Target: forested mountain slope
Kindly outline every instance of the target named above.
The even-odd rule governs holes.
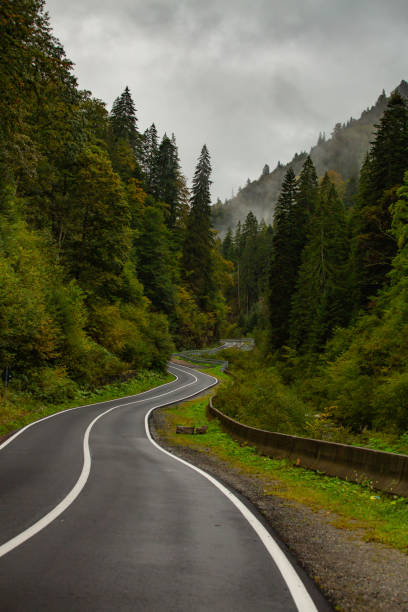
[[[375,127],[382,115],[389,99],[383,91],[374,105],[362,112],[359,119],[350,118],[346,123],[336,123],[330,138],[326,139],[325,134],[320,134],[317,143],[309,152],[319,177],[323,176],[327,171],[332,170],[340,175],[339,179],[346,182],[345,188],[348,192],[345,197],[351,198],[355,192],[360,167],[372,141]],[[299,174],[308,154],[303,152],[295,154],[292,160],[286,165],[278,163],[277,167],[271,172],[266,164],[260,177],[243,187],[235,197],[223,203],[219,202],[213,206],[213,217],[215,228],[224,234],[230,227],[234,228],[239,219],[242,223],[249,211],[253,212],[258,219],[263,219],[268,223],[272,222],[275,207],[286,171],[291,166],[297,176]],[[408,98],[408,83],[404,79],[396,89],[404,98]]]
[[[310,156],[306,158],[299,173],[290,166],[286,171],[275,209],[272,228],[260,223],[250,211],[243,224],[238,222],[235,231],[228,231],[223,242],[223,254],[235,264],[235,286],[229,297],[239,333],[255,333],[260,348],[257,363],[243,366],[240,385],[226,395],[224,400],[234,418],[243,418],[264,428],[285,426],[285,433],[300,433],[339,441],[354,440],[353,436],[380,435],[392,442],[393,448],[405,448],[408,431],[408,313],[407,308],[408,250],[408,105],[406,97],[395,91],[387,102],[360,170],[354,197],[347,200],[347,184],[331,169],[320,179]]]
[[[70,396],[79,386],[91,388],[126,376],[143,368],[164,369],[173,347],[192,347],[210,342],[222,330],[226,309],[222,288],[228,283],[231,266],[220,256],[211,226],[209,192],[211,168],[209,153],[203,146],[190,193],[181,170],[175,136],[158,135],[154,124],[142,134],[139,129],[135,105],[128,86],[116,99],[109,113],[101,100],[78,88],[72,65],[58,40],[53,36],[44,0],[2,1],[0,9],[0,371],[7,367],[14,373],[13,387],[53,401]]]

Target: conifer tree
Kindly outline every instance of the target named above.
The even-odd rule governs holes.
[[[234,261],[234,248],[233,237],[231,228],[229,228],[225,237],[222,243],[222,254],[224,258],[230,261]]]
[[[166,203],[168,207],[167,224],[169,228],[174,229],[181,212],[184,201],[185,184],[184,179],[181,173],[177,147],[174,134],[171,139],[165,134],[155,156],[153,194],[155,198]]]
[[[155,309],[160,312],[171,314],[174,307],[175,289],[172,280],[172,260],[169,246],[170,234],[164,222],[162,210],[157,206],[145,206],[140,223],[140,230],[135,242],[137,257],[137,269],[138,277],[143,285],[146,296],[150,299]]]
[[[390,231],[391,225],[390,205],[396,200],[396,193],[402,182],[404,172],[408,166],[408,111],[406,103],[399,93],[394,93],[391,97],[383,116],[377,128],[376,136],[369,153],[361,169],[359,189],[357,198],[359,215],[356,239],[356,267],[359,272],[361,304],[366,304],[368,298],[375,295],[384,284],[391,266],[391,262],[396,253],[396,243]]]
[[[158,136],[155,124],[154,123],[144,132],[143,139],[143,151],[142,168],[144,175],[144,182],[148,193],[153,194],[156,189],[157,177]]]
[[[239,220],[237,223],[234,238],[234,247],[235,257],[239,259],[241,255],[243,250],[243,246],[242,229],[241,221]]]
[[[293,226],[292,249],[294,260],[294,265],[298,271],[301,261],[301,255],[306,242],[309,218],[315,208],[318,192],[318,184],[316,170],[310,156],[308,156],[303,166],[297,182],[297,190],[296,197],[292,212],[293,220]]]
[[[244,309],[247,317],[252,306],[257,302],[258,296],[258,272],[259,272],[257,252],[258,246],[258,222],[254,214],[250,211],[247,216],[242,229],[241,240],[242,238],[242,251],[239,262],[240,270],[241,294],[242,294]]]
[[[286,342],[289,336],[289,318],[292,294],[294,289],[297,271],[297,259],[293,257],[292,245],[296,231],[294,209],[296,204],[297,192],[296,178],[293,170],[290,166],[284,178],[280,195],[276,206],[273,227],[274,232],[273,239],[273,259],[270,272],[269,293],[270,341],[271,348],[278,348]]]
[[[272,260],[273,230],[271,225],[266,225],[264,221],[261,221],[257,238],[257,268],[258,272],[257,276],[258,286],[258,296],[262,297],[266,295],[268,290],[268,285],[270,272],[270,268]]]
[[[214,240],[211,222],[211,211],[210,204],[211,166],[209,152],[204,144],[197,164],[193,180],[192,193],[190,201],[191,207],[187,222],[186,234],[183,248],[182,267],[186,282],[192,291],[198,302],[199,306],[205,310],[209,309],[214,292],[213,267],[211,252],[214,244]]]
[[[137,119],[135,106],[129,89],[127,85],[122,94],[114,101],[109,119],[110,127],[110,148],[113,165],[115,170],[126,180],[132,177],[141,178],[141,167],[143,158],[142,139],[137,127]]]
[[[320,187],[315,209],[310,221],[308,240],[302,255],[302,261],[294,294],[290,322],[290,344],[304,351],[313,351],[321,348],[335,326],[346,325],[350,314],[350,293],[348,285],[348,259],[349,255],[344,206],[326,172]]]
[[[110,117],[110,122],[113,135],[115,140],[124,139],[128,141],[136,152],[136,150],[140,144],[140,136],[137,127],[136,109],[128,86],[126,86],[122,94],[114,101]]]

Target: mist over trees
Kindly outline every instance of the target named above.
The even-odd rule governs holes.
[[[368,151],[375,132],[375,127],[382,115],[390,98],[383,91],[374,105],[362,112],[359,119],[350,118],[347,122],[336,123],[330,136],[320,133],[316,145],[311,148],[309,155],[315,167],[318,176],[322,177],[328,171],[335,171],[343,183],[343,189],[347,190],[349,204],[356,193],[356,186],[361,165]],[[213,208],[213,219],[215,228],[225,235],[229,227],[235,227],[238,220],[243,221],[249,209],[260,219],[264,218],[267,223],[272,223],[275,208],[279,195],[284,177],[290,166],[298,176],[308,155],[307,151],[295,154],[291,161],[284,165],[279,162],[272,171],[267,163],[262,170],[258,179],[252,181],[241,189],[236,196],[223,202],[218,202]],[[396,89],[404,99],[408,98],[408,84],[404,79]]]
[[[311,156],[306,157],[297,176],[292,166],[286,170],[272,225],[268,227],[269,239],[266,260],[257,259],[257,249],[265,249],[264,236],[259,231],[255,232],[248,266],[255,265],[252,278],[263,274],[266,280],[248,312],[233,307],[238,335],[247,332],[255,334],[261,349],[256,368],[269,368],[271,391],[264,391],[264,402],[280,406],[288,422],[285,431],[320,436],[340,441],[353,433],[374,430],[385,430],[391,435],[404,436],[408,428],[408,381],[407,288],[408,268],[406,264],[408,171],[408,105],[404,98],[396,91],[386,102],[383,113],[375,127],[374,136],[355,185],[356,193],[352,200],[338,172],[329,169],[319,181]],[[236,264],[235,292],[242,295],[242,243],[243,227],[239,221],[234,232],[228,231],[223,242],[223,254]],[[232,392],[234,405],[240,405],[251,423],[259,422],[243,399],[257,393],[260,382],[252,370],[247,377],[241,372],[238,390]],[[311,410],[324,412],[319,421],[307,420]],[[257,218],[250,212],[245,223],[257,228]],[[222,406],[228,406],[228,391],[223,395]],[[294,416],[289,408],[294,402],[298,407]]]
[[[143,368],[164,369],[169,355],[176,348],[208,346],[222,335],[256,334],[262,354],[256,367],[273,369],[268,390],[278,407],[307,406],[298,423],[304,423],[309,405],[317,406],[326,416],[322,427],[334,435],[340,426],[356,432],[388,427],[403,435],[408,429],[408,314],[407,307],[408,133],[407,84],[404,80],[391,97],[384,94],[358,119],[336,125],[330,138],[321,135],[309,154],[296,154],[291,163],[271,170],[266,164],[259,179],[248,183],[231,202],[210,207],[211,159],[206,145],[202,146],[190,192],[182,171],[175,135],[158,134],[154,123],[141,134],[132,93],[128,87],[119,93],[110,111],[88,91],[79,90],[70,62],[52,33],[43,0],[3,1],[0,7],[0,366],[9,366],[20,391],[55,402],[73,395],[79,388],[88,389],[126,377]],[[259,392],[257,376],[246,382],[246,397]],[[213,228],[213,220],[226,231],[221,242]]]

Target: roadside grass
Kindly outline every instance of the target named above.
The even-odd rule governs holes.
[[[299,502],[308,506],[315,511],[323,512],[332,524],[338,528],[356,531],[364,540],[378,542],[408,553],[408,499],[390,495],[373,490],[368,483],[363,486],[294,466],[286,460],[273,459],[259,455],[255,448],[237,443],[223,431],[217,419],[208,419],[207,414],[208,396],[160,410],[166,422],[165,429],[161,429],[160,433],[171,445],[186,447],[220,458],[234,468],[249,476],[255,476],[264,481],[264,495],[276,495],[291,502]],[[208,432],[202,435],[175,434],[177,424],[202,426],[207,424]],[[228,378],[224,373],[220,378],[224,380]]]
[[[32,422],[52,414],[69,408],[106,401],[126,396],[134,395],[171,381],[175,379],[173,375],[156,371],[142,370],[134,377],[126,381],[113,383],[92,391],[78,389],[73,397],[57,403],[51,403],[33,397],[26,393],[14,390],[10,386],[7,404],[0,403],[0,437],[19,429]]]

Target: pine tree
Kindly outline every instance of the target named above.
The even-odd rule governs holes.
[[[258,300],[258,260],[257,255],[258,239],[258,222],[254,214],[250,211],[247,216],[242,229],[241,240],[242,238],[242,252],[239,260],[241,291],[245,311],[247,318],[251,308]]]
[[[157,177],[157,171],[158,139],[157,129],[154,123],[144,132],[143,139],[143,151],[142,168],[144,175],[144,181],[147,193],[153,194],[156,189]]]
[[[347,324],[350,314],[350,294],[348,280],[348,267],[349,253],[344,206],[326,172],[320,187],[315,209],[310,221],[308,240],[302,255],[302,263],[300,268],[295,292],[292,299],[292,308],[290,320],[290,344],[304,351],[313,351],[321,348],[330,335],[334,327]]]
[[[295,285],[297,270],[297,259],[293,257],[292,245],[296,230],[293,211],[296,204],[297,192],[296,178],[293,170],[290,166],[284,178],[281,192],[276,206],[273,227],[274,232],[273,239],[273,259],[270,272],[269,293],[270,341],[271,348],[278,348],[286,342],[289,336],[289,319],[292,295]]]
[[[234,248],[235,256],[238,260],[242,254],[243,248],[242,226],[242,225],[240,219],[237,223],[233,243],[234,241]]]
[[[294,264],[297,270],[300,265],[302,252],[306,242],[308,221],[315,207],[318,193],[318,184],[316,170],[310,156],[308,156],[303,166],[297,182],[297,191],[294,205],[292,210],[293,224],[292,252],[295,262]]]
[[[229,228],[225,237],[222,243],[222,254],[224,258],[230,261],[234,261],[234,248],[233,237],[231,228]]]
[[[408,165],[408,110],[406,101],[396,92],[391,96],[386,109],[377,128],[376,136],[370,154],[370,163],[371,203],[378,202],[381,198],[385,190],[402,184],[404,173]]]
[[[153,194],[156,199],[165,202],[168,206],[168,213],[166,221],[169,228],[173,230],[182,213],[186,190],[184,178],[181,173],[177,147],[174,135],[170,138],[165,134],[159,147],[155,158]]]
[[[135,151],[140,144],[140,136],[137,127],[137,120],[135,107],[129,88],[126,86],[121,96],[115,99],[110,116],[110,122],[113,135],[115,140],[124,139],[128,141]]]
[[[143,285],[145,294],[151,301],[153,306],[157,311],[171,314],[174,308],[175,290],[172,280],[172,273],[173,264],[170,249],[170,234],[164,222],[162,210],[156,206],[147,206],[144,210],[140,222],[141,226],[135,244],[137,256],[137,269],[138,277]]]
[[[405,101],[398,93],[394,93],[391,97],[377,130],[376,136],[369,153],[361,169],[359,189],[357,197],[359,215],[356,239],[356,268],[359,272],[361,304],[366,304],[369,297],[374,296],[387,280],[387,275],[390,270],[392,260],[396,253],[396,243],[390,231],[391,225],[390,205],[396,200],[396,193],[402,182],[404,172],[408,166],[408,109]]]
[[[210,193],[211,177],[211,168],[210,157],[206,145],[204,145],[197,164],[193,180],[192,193],[190,201],[191,207],[187,222],[186,235],[183,247],[182,266],[185,279],[200,307],[207,311],[210,307],[212,298],[215,290],[213,278],[213,266],[211,252],[214,244],[214,240],[211,222]]]
[[[110,127],[110,148],[114,169],[126,180],[131,177],[141,178],[141,166],[143,162],[143,157],[142,138],[137,127],[137,119],[135,106],[129,89],[127,85],[122,94],[114,101],[109,119]]]

